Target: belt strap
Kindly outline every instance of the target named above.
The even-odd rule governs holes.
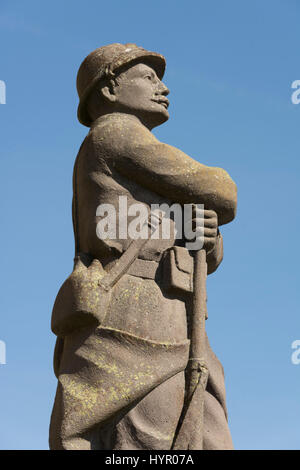
[[[158,262],[139,259],[136,259],[133,263],[129,268],[126,273],[137,277],[154,280],[159,266]]]
[[[132,240],[129,246],[125,252],[121,256],[104,277],[99,281],[99,285],[107,291],[114,286],[117,282],[128,270],[137,258],[142,249],[147,243],[151,237],[151,236],[160,224],[162,220],[162,216],[160,214],[150,213],[148,218],[145,223],[148,227],[148,238],[142,239],[136,239]]]

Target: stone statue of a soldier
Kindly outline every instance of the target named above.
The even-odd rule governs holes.
[[[233,220],[236,209],[236,186],[224,169],[204,166],[178,149],[157,140],[150,130],[168,120],[168,89],[162,82],[165,66],[165,57],[132,44],[112,44],[95,50],[81,64],[77,78],[77,87],[80,101],[78,111],[79,122],[91,128],[80,149],[74,166],[73,187],[73,220],[75,239],[75,262],[73,272],[61,287],[55,302],[52,318],[52,330],[57,336],[54,363],[58,384],[50,427],[50,449],[172,449],[184,405],[186,386],[185,373],[189,356],[189,322],[193,292],[193,257],[181,239],[171,230],[168,237],[149,238],[146,242],[134,240],[120,234],[121,219],[133,220],[134,213],[120,214],[120,196],[125,200],[128,208],[137,203],[142,204],[150,210],[153,204],[204,204],[204,211],[193,212],[193,222],[202,221],[208,275],[216,270],[223,257],[222,237],[217,227]],[[223,369],[205,337],[205,358],[209,376],[204,395],[203,449],[232,449],[232,443],[227,423]],[[97,208],[112,205],[121,218],[117,218],[116,237],[99,237],[97,226],[102,215]],[[172,229],[176,224],[170,212],[167,216]]]

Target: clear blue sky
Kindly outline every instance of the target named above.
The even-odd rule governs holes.
[[[56,385],[52,367],[52,360],[55,338],[50,329],[51,310],[58,289],[71,270],[74,250],[71,217],[71,188],[72,168],[77,151],[87,130],[76,121],[77,98],[75,84],[77,69],[84,57],[95,48],[113,42],[132,42],[164,54],[168,60],[165,81],[170,90],[170,121],[154,132],[158,138],[181,149],[205,164],[224,167],[237,183],[239,191],[238,213],[235,222],[223,228],[225,253],[224,262],[208,282],[208,331],[211,343],[225,369],[231,431],[236,449],[300,449],[300,367],[291,363],[291,342],[300,338],[299,285],[299,189],[300,105],[291,104],[291,83],[300,78],[299,61],[299,2],[295,0],[209,1],[112,1],[2,1],[0,8],[0,77],[7,85],[7,104],[0,105],[1,139],[0,203],[1,207],[1,298],[0,339],[7,343],[7,365],[0,365],[0,449],[48,449],[48,426]]]

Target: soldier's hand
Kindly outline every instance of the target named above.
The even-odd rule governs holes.
[[[217,241],[218,233],[218,217],[216,212],[212,210],[204,210],[194,205],[192,212],[192,218],[187,218],[184,225],[184,233],[186,237],[191,241],[198,239],[203,240],[203,247],[207,253],[211,252],[215,247]]]

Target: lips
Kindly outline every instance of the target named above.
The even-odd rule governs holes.
[[[169,100],[166,98],[161,98],[159,99],[155,99],[151,100],[153,101],[164,106],[166,110],[167,108],[168,110],[169,104]]]

